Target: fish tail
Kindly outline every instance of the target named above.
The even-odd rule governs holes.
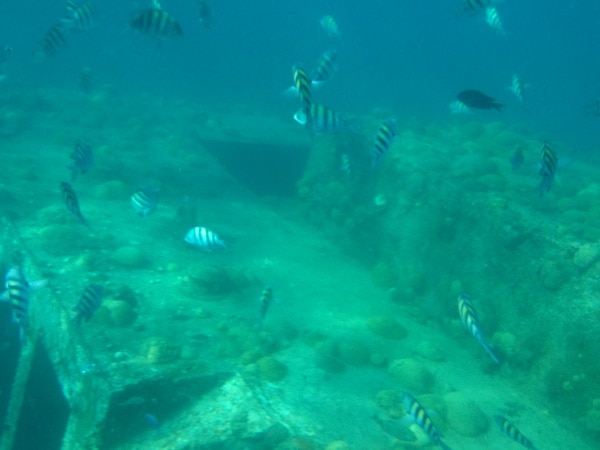
[[[480,336],[478,336],[478,340],[482,346],[494,361],[495,363],[500,364],[499,360],[495,354],[491,346]]]
[[[437,444],[441,449],[446,450],[451,450],[453,449],[446,444],[440,439],[437,439]]]

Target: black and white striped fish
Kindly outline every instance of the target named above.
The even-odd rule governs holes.
[[[98,13],[96,7],[90,2],[84,2],[80,4],[73,1],[67,1],[66,6],[66,16],[60,21],[66,29],[73,31],[87,31],[95,27],[98,21]]]
[[[536,448],[532,442],[528,439],[510,422],[505,418],[497,414],[494,418],[503,433],[508,437],[514,441],[522,445],[526,448],[532,450],[536,450]]]
[[[294,65],[293,70],[293,80],[294,86],[301,100],[302,104],[302,111],[308,111],[312,105],[312,101],[311,82],[306,72],[302,66],[298,65]]]
[[[163,9],[155,8],[151,8],[140,11],[130,22],[130,26],[142,33],[157,39],[162,39],[179,36],[183,34],[182,28],[177,20]]]
[[[481,11],[490,6],[498,0],[465,0],[463,7],[463,13],[475,13]]]
[[[224,241],[220,239],[218,235],[212,231],[204,227],[195,227],[190,229],[186,235],[184,240],[191,245],[200,248],[205,251],[211,251],[216,248],[226,248]]]
[[[69,211],[84,225],[91,231],[93,231],[91,227],[87,221],[82,214],[79,205],[78,199],[76,194],[71,185],[67,182],[61,182],[61,191],[64,203]]]
[[[433,443],[445,450],[451,450],[441,439],[442,436],[440,431],[436,427],[427,413],[420,403],[409,393],[404,393],[403,398],[403,405],[407,413],[415,424],[417,424],[430,438]]]
[[[334,18],[330,15],[325,15],[320,20],[320,24],[323,29],[327,32],[330,37],[334,37],[339,38],[341,35],[338,25]]]
[[[157,207],[159,199],[160,189],[153,186],[149,186],[138,189],[131,197],[131,203],[132,207],[137,214],[143,217],[146,217],[154,212]]]
[[[471,335],[473,335],[494,361],[495,363],[499,363],[499,360],[491,347],[484,338],[479,325],[476,312],[466,293],[461,293],[458,298],[458,308],[460,317],[463,323]]]
[[[311,87],[315,87],[330,80],[337,69],[337,52],[332,50],[324,52],[320,57],[311,74]]]
[[[313,103],[307,113],[304,109],[298,110],[294,116],[294,120],[316,134],[329,133],[333,133],[345,131],[351,131],[355,129],[356,125],[355,121],[344,118],[331,108],[320,104]]]
[[[38,50],[36,54],[36,59],[41,60],[46,57],[54,56],[60,49],[66,45],[67,39],[67,31],[62,24],[55,24],[48,30],[40,42]]]
[[[94,160],[92,146],[86,139],[78,138],[75,144],[75,147],[70,156],[73,163],[68,168],[72,171],[71,182],[75,182],[78,175],[87,173],[94,165]]]
[[[29,283],[26,279],[20,267],[14,266],[6,273],[5,280],[5,290],[0,297],[0,299],[10,301],[12,308],[12,312],[13,322],[18,324],[19,328],[19,333],[21,341],[23,341],[24,333],[24,329],[27,325],[31,292],[36,289],[45,286],[47,280],[41,280]]]
[[[376,135],[375,136],[372,154],[372,168],[374,169],[378,163],[388,150],[396,136],[396,119],[390,119],[383,122],[380,126]]]
[[[543,143],[540,150],[541,157],[539,174],[542,178],[537,187],[538,193],[540,197],[550,191],[554,180],[558,163],[558,159],[552,148],[547,143]]]
[[[96,284],[90,284],[85,289],[79,301],[73,310],[77,313],[73,320],[78,324],[83,320],[88,321],[93,315],[102,302],[104,293],[104,289],[102,285]]]

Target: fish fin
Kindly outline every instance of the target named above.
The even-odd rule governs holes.
[[[10,300],[7,289],[0,294],[0,301],[8,301]]]
[[[295,98],[299,96],[298,91],[296,87],[295,86],[291,86],[286,89],[282,91],[282,96],[283,96],[287,98]]]

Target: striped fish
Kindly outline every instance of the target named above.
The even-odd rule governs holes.
[[[536,450],[534,444],[528,439],[510,422],[505,418],[499,415],[495,415],[495,419],[500,427],[501,431],[508,437],[514,441],[522,445],[526,448],[532,450]]]
[[[77,324],[81,323],[82,320],[88,321],[93,315],[102,302],[103,298],[104,290],[103,286],[98,284],[90,284],[85,289],[79,301],[73,310],[77,313],[73,320]]]
[[[211,251],[216,248],[226,248],[224,241],[220,239],[216,233],[204,227],[194,227],[188,231],[185,237],[185,241],[191,245],[200,248],[205,251]]]
[[[374,144],[372,152],[373,156],[372,161],[372,169],[374,169],[378,163],[388,150],[396,136],[396,119],[390,119],[383,122],[380,126],[374,140]]]
[[[502,35],[506,35],[503,24],[501,20],[498,12],[496,8],[492,6],[486,8],[486,22],[493,30]]]
[[[60,49],[65,46],[67,39],[67,34],[65,28],[60,24],[55,24],[48,30],[42,39],[38,49],[38,55],[43,58],[44,57],[50,57],[55,55],[58,51]]]
[[[76,141],[74,149],[70,156],[72,161],[71,165],[66,167],[72,171],[71,182],[75,182],[78,175],[87,173],[94,165],[94,160],[92,146],[85,139],[80,138]]]
[[[440,432],[434,424],[431,419],[422,406],[410,393],[404,393],[403,398],[403,405],[407,413],[415,424],[416,423],[430,438],[433,443],[445,450],[451,450],[441,439],[442,436]]]
[[[330,80],[337,69],[337,51],[325,51],[320,57],[311,74],[311,87],[315,87],[321,84]]]
[[[183,32],[179,22],[163,9],[153,8],[140,11],[130,22],[130,26],[140,32],[155,38],[160,39],[181,36]]]
[[[495,362],[499,364],[499,360],[494,353],[490,345],[484,339],[478,324],[477,315],[474,307],[465,293],[461,293],[458,298],[458,306],[459,314],[463,323],[467,329],[478,341]]]
[[[310,108],[308,114],[303,109],[296,112],[294,119],[300,124],[304,126],[313,132],[318,134],[327,133],[334,133],[348,130],[352,130],[356,127],[354,122],[343,118],[333,109],[323,105],[313,103]]]
[[[77,219],[91,231],[93,231],[91,227],[87,221],[81,213],[77,196],[71,185],[67,182],[61,182],[60,186],[63,199],[67,208],[71,213],[77,217]]]
[[[271,287],[266,287],[262,292],[260,299],[259,314],[259,325],[262,325],[273,299],[273,292]]]
[[[85,2],[78,4],[72,1],[68,1],[66,5],[66,16],[60,22],[68,29],[74,31],[87,31],[95,27],[98,21],[98,14],[95,6],[90,2]]]
[[[2,294],[2,299],[10,301],[12,308],[12,312],[13,322],[19,324],[19,333],[21,341],[23,341],[24,335],[24,329],[27,325],[30,300],[30,295],[33,290],[42,287],[46,284],[46,280],[42,280],[29,283],[26,279],[20,267],[14,265],[7,273],[5,277],[5,285],[6,289]]]
[[[524,99],[525,85],[522,81],[518,74],[513,74],[512,78],[512,82],[510,88],[509,88],[511,91],[519,101],[519,102],[524,103]]]
[[[495,0],[465,0],[464,7],[464,12],[476,12],[481,11],[493,4]]]
[[[151,214],[156,210],[158,204],[160,189],[156,187],[145,187],[136,191],[131,197],[131,204],[135,212],[142,217],[146,217]]]
[[[302,111],[308,111],[312,104],[311,82],[304,68],[299,65],[294,65],[293,70],[293,80],[294,86],[301,100],[302,104]]]
[[[458,100],[455,100],[449,104],[450,109],[451,113],[457,115],[468,114],[472,113],[472,109],[462,102]]]
[[[546,193],[550,191],[554,180],[558,162],[558,158],[551,147],[547,143],[543,143],[540,150],[541,158],[541,163],[539,173],[542,179],[538,185],[537,188],[539,196],[541,197]]]
[[[339,28],[334,18],[329,15],[325,15],[320,20],[320,24],[323,29],[327,32],[330,37],[340,37],[340,33]]]
[[[84,93],[88,94],[91,92],[92,88],[92,81],[91,68],[86,66],[81,69],[80,76],[80,84],[82,89]]]

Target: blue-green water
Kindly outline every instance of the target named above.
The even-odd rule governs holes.
[[[0,67],[0,150],[4,168],[0,182],[0,269],[21,265],[28,281],[48,279],[48,286],[31,293],[30,323],[20,344],[8,302],[0,302],[0,417],[3,421],[0,448],[15,431],[14,449],[38,448],[41,435],[57,449],[69,422],[62,448],[389,449],[424,447],[432,442],[417,425],[404,422],[403,391],[416,396],[453,450],[518,448],[493,420],[498,413],[510,421],[539,448],[596,448],[600,438],[599,302],[597,298],[600,221],[597,175],[598,118],[584,108],[599,98],[596,29],[600,6],[591,1],[545,4],[507,0],[494,3],[506,33],[501,34],[485,23],[485,11],[463,15],[461,1],[398,2],[267,2],[209,1],[215,18],[210,30],[200,26],[195,1],[163,1],[161,6],[181,24],[184,35],[159,41],[129,28],[129,20],[152,2],[96,2],[99,23],[88,31],[67,33],[66,43],[52,55],[39,55],[43,35],[66,11],[63,2],[0,4],[0,43],[10,46]],[[337,50],[339,63],[332,80],[312,94],[313,100],[334,108],[358,126],[332,134],[313,134],[292,120],[301,102],[281,95],[292,83],[292,66],[300,62],[309,69],[324,51]],[[5,414],[21,380],[11,386],[19,351],[36,342],[46,351],[57,375],[48,375],[47,397],[35,361],[48,371],[46,356],[36,356],[19,420]],[[72,183],[89,229],[64,206],[58,183],[70,180],[70,156],[78,138],[86,138],[94,150],[94,166]],[[481,110],[454,116],[448,107],[464,89],[479,89],[505,105],[503,111]],[[91,320],[76,327],[72,309],[90,282],[104,286],[104,299]],[[540,149],[545,141],[558,158],[551,190],[538,196]],[[207,253],[183,241],[191,227],[206,227],[224,240],[226,246]],[[395,116],[397,137],[372,169],[374,136],[383,120]],[[140,218],[130,205],[130,195],[148,185],[161,189],[156,211]],[[463,292],[472,300],[483,345],[462,325],[456,301]],[[523,105],[508,88],[516,72],[526,84]],[[328,13],[338,22],[340,37],[329,36],[319,22]],[[524,165],[513,171],[509,160],[517,148],[523,149]],[[90,93],[81,89],[81,68],[91,69]],[[273,288],[273,297],[265,307],[260,293]],[[483,347],[488,346],[500,362],[496,364]]]

